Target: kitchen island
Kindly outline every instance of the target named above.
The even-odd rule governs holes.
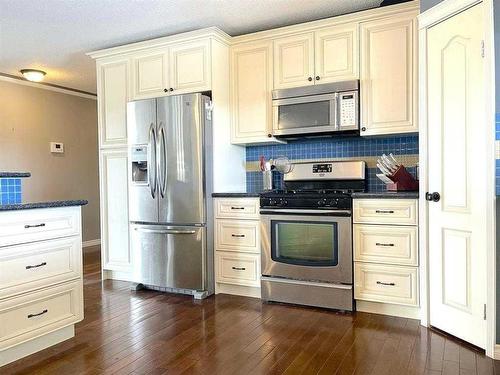
[[[82,229],[81,224],[81,206],[88,203],[84,200],[69,200],[65,201],[40,202],[0,205],[0,366],[4,365],[73,337],[75,324],[83,319]]]

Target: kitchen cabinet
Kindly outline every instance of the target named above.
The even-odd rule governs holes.
[[[128,81],[130,66],[129,60],[122,58],[99,62],[97,65],[97,83],[99,95],[98,94],[99,132],[99,143],[101,148],[108,147],[118,147],[126,145],[127,141],[126,109],[128,98]]]
[[[196,92],[208,91],[211,87],[211,65],[210,40],[206,39],[195,41],[168,45],[154,52],[150,51],[144,54],[137,54],[132,57],[133,70],[131,79],[132,83],[132,96],[134,100]]]
[[[170,85],[165,86],[173,89],[172,93],[177,95],[185,93],[207,91],[211,89],[211,80],[210,41],[207,39],[205,40],[174,45],[169,48],[169,79]]]
[[[315,32],[315,83],[326,83],[359,79],[359,46],[358,23],[351,23],[351,24],[335,26],[322,29]]]
[[[134,56],[132,59],[132,64],[133,68],[131,80],[133,84],[132,95],[134,100],[157,97],[165,95],[165,91],[169,86],[167,70],[168,68],[168,53],[161,51],[153,53],[149,53],[145,55]]]
[[[384,18],[361,23],[361,72],[360,76],[361,94],[361,135],[379,135],[397,133],[418,132],[417,113],[417,102],[418,98],[417,85],[417,47],[416,12],[398,14],[390,18]]]
[[[359,79],[359,48],[358,23],[350,23],[345,25],[339,25],[323,28],[313,32],[278,39],[274,41],[274,89],[303,86],[340,81]]]
[[[128,280],[129,274],[131,270],[131,257],[129,243],[128,197],[128,156],[127,149],[115,149],[102,152],[100,160],[101,200],[101,255],[103,271],[111,271],[119,275],[115,278]],[[109,277],[106,273],[104,276]]]
[[[0,213],[0,366],[9,363],[73,337],[75,324],[83,320],[84,308],[83,290],[81,210],[80,206],[6,211]]]
[[[274,89],[280,89],[299,86],[314,85],[314,33],[307,33],[278,39],[274,41]]]
[[[358,311],[362,311],[414,318],[419,318],[419,277],[418,244],[418,201],[414,199],[353,199],[353,206],[354,292]]]
[[[224,293],[242,295],[260,298],[260,278],[261,274],[260,261],[260,241],[259,198],[215,198],[214,203],[214,229],[215,267],[216,293]]]
[[[273,60],[271,42],[260,42],[256,43],[248,43],[231,48],[231,73],[230,77],[231,93],[231,144],[246,144],[276,142],[276,139],[272,137],[272,99],[271,94],[273,82],[272,74]]]

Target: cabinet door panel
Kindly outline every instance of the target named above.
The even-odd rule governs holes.
[[[99,93],[98,97],[99,109],[99,142],[101,147],[106,146],[126,145],[127,141],[126,112],[126,106],[128,98],[128,84],[129,64],[129,60],[121,60],[112,62],[100,64],[98,68],[98,81]]]
[[[258,43],[233,48],[231,54],[231,81],[232,127],[232,143],[237,144],[268,142],[274,139],[267,136],[272,133],[272,113],[271,102],[272,80],[272,43]]]
[[[131,260],[129,248],[128,193],[128,180],[127,176],[128,166],[128,162],[127,150],[108,150],[101,153],[101,213],[102,255],[103,269],[109,270],[126,271],[130,271]]]
[[[206,90],[210,90],[211,85],[210,50],[210,41],[206,40],[176,45],[170,47],[169,69],[170,75],[170,85],[173,89],[174,94],[197,92]]]
[[[345,26],[336,26],[320,30],[315,33],[315,75],[321,79],[315,83],[325,83],[337,81],[351,80],[359,78],[359,49],[358,24],[352,24]]]
[[[290,87],[305,86],[314,84],[314,33],[308,33],[300,35],[283,38],[274,41],[274,88],[277,89]]]
[[[157,53],[132,58],[133,70],[133,99],[141,99],[161,96],[167,94],[163,91],[168,85],[166,72],[168,55],[161,51]]]
[[[417,91],[416,78],[416,28],[415,13],[403,15],[397,18],[383,19],[361,24],[361,90],[362,126],[367,128],[361,135],[372,135],[414,132],[419,131],[416,116]]]

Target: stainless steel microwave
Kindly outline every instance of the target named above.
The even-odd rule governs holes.
[[[359,81],[355,80],[287,89],[273,90],[272,94],[273,116],[273,136],[282,138],[304,136],[324,135],[342,132],[359,133]]]

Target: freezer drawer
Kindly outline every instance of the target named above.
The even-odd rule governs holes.
[[[206,260],[206,227],[186,226],[141,225],[131,224],[131,243],[134,268],[132,281],[147,285],[159,287],[189,289],[202,291],[206,289],[205,280],[206,272],[205,268]]]

